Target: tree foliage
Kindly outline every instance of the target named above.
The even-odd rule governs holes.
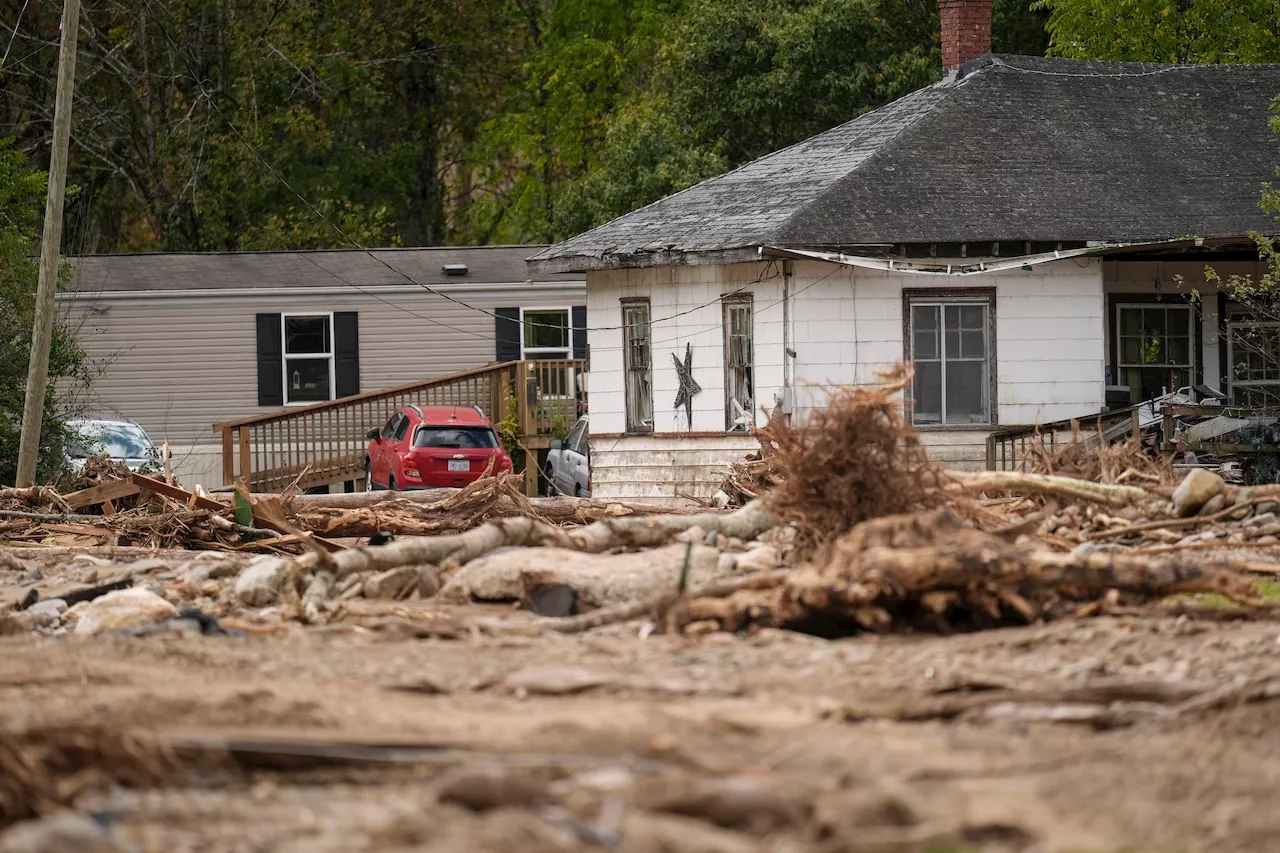
[[[1051,37],[1050,53],[1070,58],[1171,63],[1272,63],[1280,61],[1280,0],[1039,0],[1035,7],[1049,11],[1047,27]]]
[[[34,301],[38,272],[35,236],[47,188],[47,174],[29,167],[26,156],[13,147],[11,138],[0,140],[0,483],[11,483],[15,480],[34,312]],[[66,434],[62,424],[58,381],[80,375],[83,357],[68,329],[56,324],[50,358],[49,377],[37,474],[44,481],[60,472],[64,462],[63,445]]]
[[[83,189],[67,215],[68,252],[244,249],[394,245],[544,241],[563,237],[855,116],[937,78],[939,61],[936,0],[406,0],[217,0],[83,0],[70,178]],[[0,133],[12,133],[38,166],[47,162],[47,128],[52,121],[59,5],[0,0],[19,25],[10,58],[0,72]],[[1025,0],[996,0],[995,49],[1008,52],[1042,53],[1046,12],[1031,12]]]

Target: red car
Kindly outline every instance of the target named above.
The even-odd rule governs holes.
[[[366,459],[366,490],[382,489],[401,490],[464,486],[478,479],[483,474],[490,459],[496,456],[493,473],[512,472],[512,460],[504,451],[491,422],[478,407],[427,406],[409,405],[397,411],[380,430],[375,428],[368,432],[369,443]]]

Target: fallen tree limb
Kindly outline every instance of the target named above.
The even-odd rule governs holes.
[[[1270,501],[1270,497],[1255,497],[1207,516],[1194,516],[1186,518],[1174,518],[1158,520],[1124,527],[1119,527],[1089,535],[1084,541],[1094,541],[1157,529],[1178,528],[1216,522],[1230,517],[1238,512],[1263,502]]]
[[[15,500],[37,505],[50,504],[68,513],[72,512],[71,508],[57,491],[51,487],[45,486],[33,486],[21,488],[0,488],[0,500]]]
[[[980,472],[954,472],[949,475],[968,492],[992,491],[1015,492],[1030,492],[1118,507],[1143,502],[1164,500],[1161,496],[1138,487],[1104,484],[1061,476],[1033,474],[1013,471],[984,471]]]
[[[616,548],[638,549],[663,544],[680,532],[696,527],[747,540],[775,525],[776,519],[757,501],[731,513],[716,512],[693,514],[604,519],[578,529],[566,529],[525,517],[499,519],[462,533],[400,539],[383,546],[355,548],[331,555],[331,567],[337,580],[356,572],[373,571],[427,563],[460,565],[500,547],[549,545],[596,553]],[[320,562],[315,554],[308,554],[293,560],[293,569],[300,571],[311,568]]]

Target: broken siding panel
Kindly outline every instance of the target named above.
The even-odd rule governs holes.
[[[257,406],[257,376],[253,315],[264,312],[315,313],[354,311],[359,315],[361,389],[371,391],[483,366],[495,361],[494,318],[424,292],[384,295],[391,305],[365,296],[314,296],[301,292],[284,296],[221,296],[205,293],[163,298],[143,296],[109,299],[78,294],[61,300],[60,307],[73,327],[79,327],[79,342],[100,374],[89,393],[85,408],[119,412],[140,421],[156,441],[188,446],[217,443],[211,424],[275,410]],[[494,311],[499,306],[582,304],[582,285],[540,285],[462,297],[475,306]]]
[[[688,504],[682,495],[708,499],[723,480],[729,462],[740,458],[760,446],[753,437],[741,435],[691,436],[681,437],[651,436],[593,439],[591,456],[593,497],[636,500],[673,504]]]

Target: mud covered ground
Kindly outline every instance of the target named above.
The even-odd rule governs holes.
[[[1271,680],[1280,677],[1280,623],[1107,615],[1094,619],[949,637],[869,636],[833,641],[768,630],[753,636],[639,637],[637,622],[575,636],[521,636],[420,639],[346,622],[318,629],[291,625],[242,637],[188,635],[0,637],[0,728],[17,733],[58,726],[161,735],[185,770],[157,786],[86,795],[78,805],[111,821],[114,836],[145,851],[327,851],[427,849],[445,851],[926,851],[997,850],[1253,851],[1273,849],[1280,834],[1280,709]],[[460,621],[477,615],[527,618],[502,606],[463,605],[443,615]]]

